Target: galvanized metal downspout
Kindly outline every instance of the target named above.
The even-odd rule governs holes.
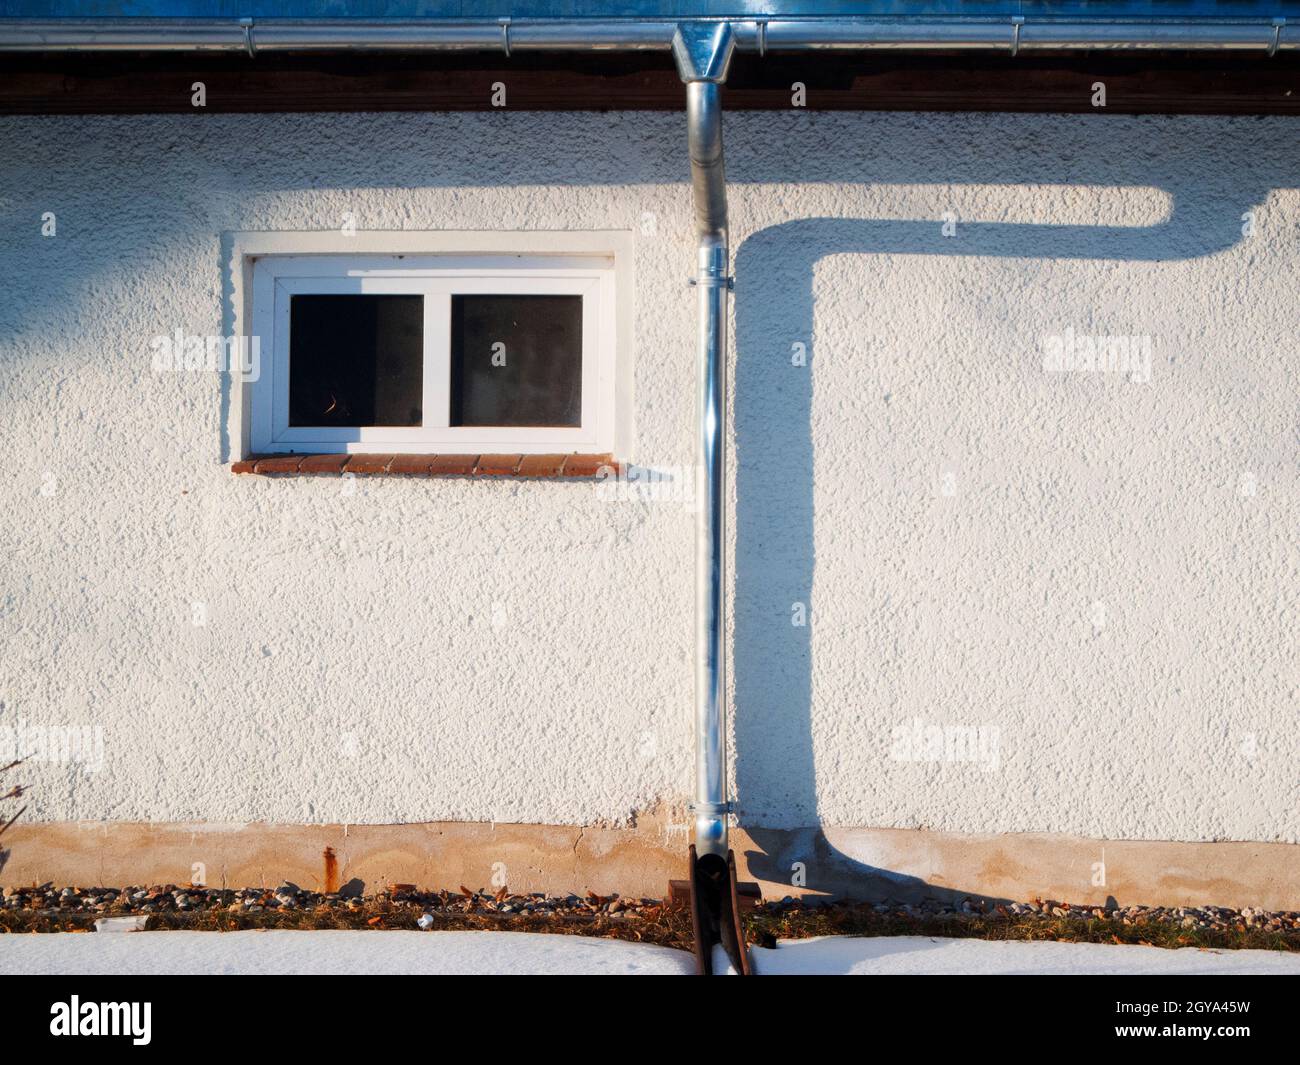
[[[698,304],[697,407],[697,505],[695,563],[696,594],[694,835],[697,854],[728,855],[726,754],[725,551],[726,465],[725,461],[727,296],[730,287],[726,197],[721,119],[721,91],[735,47],[735,37],[728,23],[684,23],[677,28],[671,48],[687,93],[687,130],[698,246],[696,284]]]

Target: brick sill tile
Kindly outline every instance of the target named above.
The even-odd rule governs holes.
[[[344,474],[446,477],[451,476],[582,479],[595,479],[605,469],[616,475],[621,471],[621,464],[608,455],[549,454],[544,455],[496,454],[433,455],[429,454],[279,454],[245,459],[232,463],[231,472],[238,474],[279,475],[340,475]]]

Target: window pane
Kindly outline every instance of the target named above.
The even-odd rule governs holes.
[[[289,426],[418,426],[422,424],[423,358],[423,297],[419,295],[292,295],[291,302],[289,389]]]
[[[581,427],[582,331],[582,296],[565,295],[457,295],[452,297],[451,396],[450,424],[454,426],[536,426]]]

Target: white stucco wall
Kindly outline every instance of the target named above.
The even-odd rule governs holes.
[[[727,115],[736,276],[734,371],[735,773],[744,820],[778,828],[814,823],[1176,839],[1298,840],[1297,528],[1298,524],[1296,337],[1300,335],[1300,124],[1286,119],[798,114]],[[183,821],[614,821],[686,794],[690,781],[691,511],[679,502],[606,501],[591,484],[406,480],[260,479],[228,473],[227,388],[213,375],[151,373],[150,337],[223,332],[223,233],[336,228],[351,211],[362,229],[635,229],[634,462],[672,470],[690,464],[693,362],[692,243],[682,124],[677,115],[485,114],[0,118],[0,444],[8,460],[0,480],[0,724],[101,726],[102,770],[33,763],[30,818]],[[1065,333],[1151,337],[1151,381],[1042,371],[1043,337]],[[984,762],[899,760],[897,727],[983,728]],[[57,237],[40,236],[44,211],[56,212]],[[808,345],[808,366],[791,366],[792,343]],[[791,625],[794,602],[807,604],[808,626]]]

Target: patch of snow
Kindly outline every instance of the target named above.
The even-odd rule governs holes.
[[[605,939],[534,933],[455,931],[434,932],[351,930],[250,930],[234,932],[182,931],[139,932],[127,934],[9,934],[0,939],[0,974],[123,975],[156,974],[322,974],[497,975],[520,974],[678,975],[694,972],[693,955],[670,948]]]
[[[133,915],[129,916],[99,918],[94,923],[94,928],[97,933],[114,932],[137,932],[145,930],[148,919],[147,915]]]
[[[1300,974],[1300,954],[1258,950],[1168,949],[1130,945],[1048,942],[998,941],[920,937],[823,937],[811,939],[779,941],[776,949],[751,948],[751,958],[757,975],[887,975],[922,974],[1005,975],[1014,974],[1055,975],[1160,975]]]

